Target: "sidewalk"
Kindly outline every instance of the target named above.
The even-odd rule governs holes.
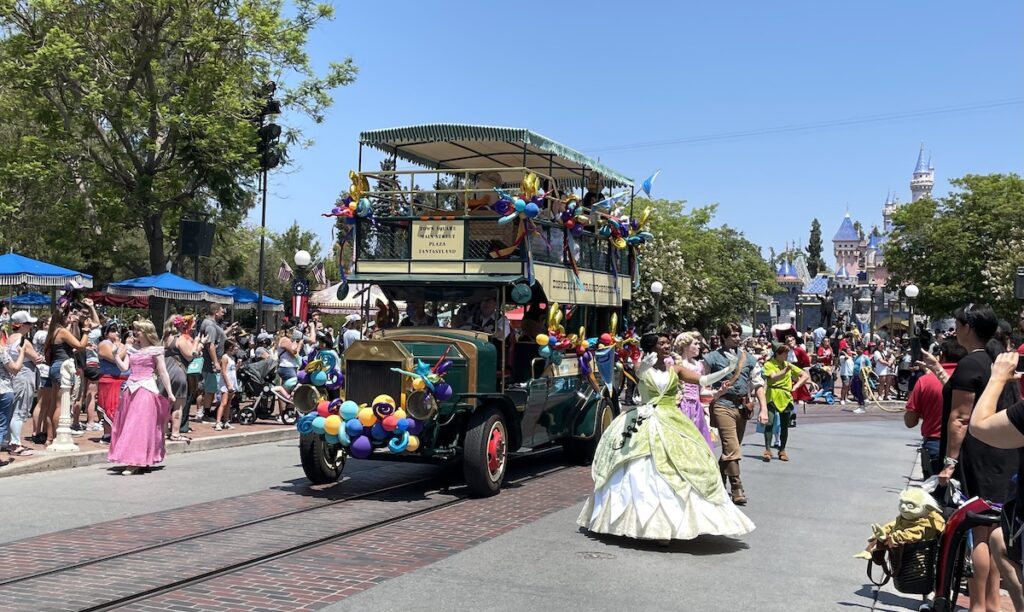
[[[252,425],[234,424],[234,430],[214,431],[214,423],[192,421],[190,434],[191,442],[166,442],[167,455],[194,452],[293,439],[299,437],[295,427],[268,421],[260,421]],[[109,445],[100,444],[101,432],[86,432],[82,435],[73,437],[74,442],[79,446],[79,451],[67,453],[46,451],[44,446],[29,444],[35,453],[31,456],[13,457],[13,462],[0,468],[0,478],[31,473],[71,468],[106,463]]]

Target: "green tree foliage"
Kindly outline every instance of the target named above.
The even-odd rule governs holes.
[[[31,226],[36,235],[20,237],[18,245],[26,254],[60,260],[82,255],[74,264],[95,272],[127,263],[106,257],[116,248],[141,260],[128,267],[149,273],[161,272],[177,256],[175,243],[181,217],[208,218],[228,228],[238,225],[253,202],[257,164],[254,118],[264,101],[257,93],[267,80],[287,81],[277,90],[285,108],[319,122],[332,102],[329,91],[352,81],[357,70],[350,60],[331,64],[323,75],[314,73],[304,48],[315,25],[333,16],[331,6],[300,0],[285,5],[275,0],[148,0],[6,0],[0,3],[0,110],[9,121],[0,136],[0,216],[18,226]],[[296,130],[287,130],[285,144],[302,142]]]
[[[684,211],[685,202],[660,200],[653,201],[639,200],[635,205],[638,211],[649,205],[652,209],[651,225],[655,238],[654,243],[644,247],[640,278],[640,288],[634,291],[630,312],[634,323],[642,330],[649,329],[653,322],[654,303],[648,287],[657,279],[664,285],[660,308],[662,327],[668,329],[709,328],[726,319],[747,319],[752,308],[753,296],[750,282],[756,279],[760,284],[758,293],[772,293],[777,287],[773,270],[761,256],[759,248],[729,226],[711,227],[717,206],[712,205]]]
[[[894,214],[891,238],[884,246],[885,261],[894,287],[914,282],[920,287],[919,310],[933,316],[944,315],[969,302],[987,302],[992,304],[1002,316],[1011,316],[1017,306],[1012,296],[1012,276],[1016,267],[1024,265],[1024,230],[1020,221],[1024,216],[1024,181],[1016,174],[993,174],[989,175],[968,175],[950,182],[957,189],[938,201],[926,198],[904,205]]]
[[[806,262],[809,274],[813,277],[827,268],[822,257],[823,250],[821,225],[817,218],[813,218],[811,226],[808,244],[806,251],[808,256]]]

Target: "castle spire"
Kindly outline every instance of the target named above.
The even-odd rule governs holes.
[[[924,154],[924,146],[922,141],[920,146],[919,153],[914,173],[927,172],[928,170],[928,164],[926,164]]]

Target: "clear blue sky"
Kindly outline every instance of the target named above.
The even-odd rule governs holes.
[[[658,146],[620,147],[626,145],[964,106],[1024,97],[1024,4],[1013,2],[589,2],[394,1],[337,3],[338,19],[321,27],[311,39],[310,54],[316,66],[351,55],[361,71],[355,84],[337,91],[325,124],[305,127],[315,145],[294,155],[295,166],[272,175],[267,224],[277,231],[295,222],[320,234],[325,247],[330,241],[330,222],[320,216],[348,184],[347,171],[356,166],[358,132],[362,130],[429,122],[457,122],[526,127],[574,147],[639,180],[660,167],[655,197],[686,200],[692,205],[719,203],[717,221],[737,228],[765,249],[806,237],[812,217],[822,220],[827,252],[846,208],[866,225],[881,224],[881,207],[890,188],[909,201],[909,181],[921,141],[933,155],[937,195],[949,192],[948,179],[970,173],[1021,172],[1024,159],[1024,104],[801,131]]]

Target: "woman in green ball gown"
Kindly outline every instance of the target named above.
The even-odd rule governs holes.
[[[646,355],[637,372],[642,405],[615,418],[599,442],[591,470],[596,490],[588,499],[578,519],[579,525],[592,532],[661,541],[692,539],[702,534],[737,536],[751,532],[755,526],[732,502],[724,487],[716,458],[696,426],[679,411],[675,393],[681,381],[708,386],[731,374],[736,365],[710,375],[700,376],[688,369],[675,365],[670,354],[671,340],[668,334],[644,337]],[[741,352],[738,362],[746,358]]]

